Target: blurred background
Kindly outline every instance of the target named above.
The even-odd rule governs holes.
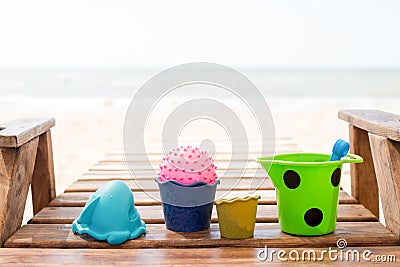
[[[16,1],[0,2],[0,122],[22,117],[55,117],[57,125],[53,131],[57,193],[61,193],[69,184],[114,146],[122,145],[122,131],[125,113],[130,100],[145,81],[166,68],[189,62],[214,62],[235,68],[250,78],[262,92],[269,103],[275,122],[276,134],[293,138],[302,150],[328,152],[336,138],[348,139],[347,124],[337,119],[337,110],[343,108],[374,108],[400,114],[400,37],[398,33],[400,2],[387,0],[373,1],[368,0],[278,1],[98,1]],[[190,97],[191,91],[185,91],[183,97]],[[212,96],[223,96],[216,90]]]

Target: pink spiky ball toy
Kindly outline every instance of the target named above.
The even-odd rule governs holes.
[[[160,165],[159,179],[162,183],[168,180],[174,180],[182,184],[192,184],[196,182],[205,182],[210,184],[214,183],[217,178],[216,171],[216,167],[212,158],[208,156],[207,151],[201,151],[199,148],[190,146],[184,147],[182,146],[178,148],[171,150],[165,157]]]

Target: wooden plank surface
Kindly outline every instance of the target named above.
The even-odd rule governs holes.
[[[18,147],[22,145],[45,132],[55,125],[55,120],[52,118],[39,118],[35,119],[19,119],[0,124],[0,147]]]
[[[398,266],[398,262],[400,257],[400,247],[353,247],[348,249],[359,251],[360,257],[360,261],[350,261],[346,260],[346,256],[335,260],[335,256],[340,256],[339,252],[334,254],[330,257],[328,253],[322,253],[325,248],[317,248],[314,250],[318,258],[323,255],[319,261],[290,259],[289,255],[290,251],[295,249],[292,246],[283,250],[287,253],[283,256],[287,261],[280,260],[275,254],[273,258],[269,258],[264,261],[260,261],[257,256],[261,248],[199,248],[188,250],[183,248],[173,249],[147,249],[143,250],[99,249],[28,249],[12,248],[0,249],[0,257],[5,265],[16,265],[16,263],[23,265],[32,266],[38,265],[43,266],[54,266],[55,262],[65,265],[77,265],[133,266],[147,264],[150,266],[192,266],[196,265],[211,266],[265,266],[267,263],[270,266],[292,266],[295,264],[309,264],[306,266],[369,266],[374,263],[377,264],[385,262],[385,266]],[[310,248],[296,248],[300,257],[308,252]],[[364,260],[362,257],[363,251],[371,251],[371,255]],[[279,248],[268,247],[270,252],[273,251],[278,252]],[[384,262],[382,256],[386,256]],[[351,254],[348,258],[352,259]]]
[[[371,133],[397,141],[400,141],[400,115],[398,115],[378,110],[339,110],[338,114],[339,118],[359,128]]]
[[[93,193],[91,192],[69,192],[61,194],[57,197],[51,202],[49,206],[54,207],[83,207]],[[257,194],[261,196],[261,199],[259,199],[259,205],[276,205],[276,199],[275,190],[258,190],[251,194]],[[144,192],[134,192],[135,205],[138,206],[161,205],[161,202],[154,199],[149,196]],[[240,190],[229,191],[223,190],[218,190],[220,194],[224,194],[224,198],[243,197],[249,195],[249,192]],[[339,204],[356,204],[358,203],[356,199],[350,196],[345,192],[341,189],[339,196]],[[159,193],[157,195],[158,199],[160,199]]]
[[[153,180],[156,175],[158,170],[156,169],[154,170],[147,170],[135,171],[134,176],[128,171],[91,171],[83,174],[78,180],[87,180],[96,179],[98,180],[103,179],[108,180],[112,179],[129,180],[135,179],[139,180],[148,179]],[[254,169],[245,171],[239,170],[232,170],[226,173],[225,170],[221,170],[217,169],[216,172],[219,177],[223,176],[225,178],[232,178],[251,179],[255,178],[260,179],[267,177],[267,175],[265,171],[261,169],[256,174]]]
[[[30,220],[30,223],[42,224],[51,223],[57,224],[72,223],[74,219],[76,219],[82,211],[83,207],[48,207],[43,209]],[[337,221],[377,221],[376,217],[371,212],[361,205],[357,204],[349,204],[345,205],[339,205]],[[138,211],[142,219],[147,223],[163,224],[165,222],[161,206],[137,206]],[[278,222],[278,211],[276,205],[259,205],[257,211],[257,222]],[[217,222],[216,209],[213,209],[212,222]]]
[[[138,164],[149,161],[157,166],[161,161],[164,155],[163,151],[160,145],[153,144],[149,151],[146,151],[146,156],[139,154],[129,154],[128,157],[125,157],[125,151],[121,148],[117,148],[109,153],[98,162],[101,163],[119,163],[134,162]],[[261,156],[260,146],[258,143],[254,148],[250,147],[247,151],[234,151],[234,159],[229,147],[223,147],[225,148],[218,147],[219,151],[215,156],[215,161],[221,164],[238,161],[247,161],[255,163],[255,159]],[[302,152],[295,143],[282,143],[284,144],[278,142],[275,152],[275,154],[291,153]],[[217,166],[222,168],[224,166]]]
[[[214,158],[218,161],[243,160],[251,160],[255,161],[256,158],[261,156],[261,152],[250,152],[248,153],[240,153],[236,152],[234,157],[232,160],[232,154],[225,152],[219,152]],[[155,151],[153,152],[149,152],[145,157],[139,154],[129,155],[128,160],[129,161],[141,162],[149,160],[156,163],[161,161],[164,155],[161,151]],[[126,162],[127,158],[126,160],[123,150],[119,150],[108,154],[102,158],[99,162]],[[280,148],[275,151],[275,154],[292,153],[302,152],[297,146],[288,146],[284,148]]]
[[[175,144],[169,143],[163,143],[160,139],[157,143],[157,141],[149,142],[145,143],[146,154],[149,155],[155,154],[160,155],[164,155],[164,147],[171,147],[175,148]],[[278,137],[273,140],[264,140],[265,144],[270,144],[271,146],[275,144],[276,150],[289,148],[294,148],[298,149],[298,146],[291,137]],[[229,154],[232,146],[230,141],[211,137],[212,141],[217,149],[218,155],[223,154]],[[236,150],[235,153],[238,154],[256,153],[260,153],[262,146],[262,141],[258,139],[249,139],[247,141],[249,149],[245,151],[243,150]],[[111,155],[115,154],[120,155],[125,154],[124,148],[121,146],[113,147],[108,154]],[[182,145],[187,146],[185,145],[198,146],[201,139],[197,140],[187,140],[182,140]],[[128,155],[136,155],[143,154],[141,150],[133,150],[133,146],[131,152],[130,150]],[[243,140],[239,140],[239,142],[243,142]],[[231,140],[234,142],[238,140]]]
[[[87,180],[108,180],[112,179],[129,180],[135,179],[138,180],[148,179],[153,180],[157,173],[157,169],[153,170],[149,170],[135,171],[135,175],[134,178],[129,171],[90,171],[83,174],[78,178],[78,181]],[[240,170],[235,170],[228,172],[218,169],[216,170],[218,177],[231,178],[238,179],[240,176],[240,179],[262,179],[268,176],[265,170],[260,169],[258,173],[256,170],[252,169],[244,171]],[[342,172],[342,177],[349,176],[349,172],[346,170]]]
[[[246,168],[250,170],[254,170],[258,168],[263,168],[259,164],[254,161],[248,161],[250,162],[242,161],[237,161],[233,162],[225,161],[214,162],[217,166],[219,171],[234,170],[240,173]],[[101,162],[96,164],[89,168],[89,171],[105,171],[109,172],[120,171],[128,171],[128,167],[125,162]],[[136,163],[134,166],[135,170],[138,171],[152,170],[152,168],[149,168],[149,164],[143,163]],[[160,161],[152,165],[152,167],[158,170]]]
[[[165,264],[185,264],[196,263],[218,265],[218,264],[261,263],[257,258],[258,248],[268,247],[287,248],[336,247],[336,241],[340,238],[345,238],[349,246],[388,246],[386,250],[400,256],[400,251],[397,252],[399,241],[396,236],[379,223],[374,215],[362,205],[358,204],[356,199],[341,191],[337,227],[334,233],[322,236],[310,237],[293,236],[281,232],[277,219],[278,214],[275,197],[275,191],[270,179],[265,179],[258,193],[262,196],[257,213],[257,220],[254,238],[236,240],[221,238],[217,222],[216,210],[213,208],[212,223],[210,230],[192,233],[178,233],[170,231],[165,228],[162,208],[159,202],[150,198],[143,190],[158,190],[154,177],[154,170],[142,170],[137,178],[142,188],[137,185],[124,165],[122,155],[115,150],[90,171],[84,174],[63,193],[52,201],[49,206],[43,209],[33,217],[29,224],[25,225],[14,234],[5,244],[10,255],[20,248],[31,248],[23,251],[38,251],[45,258],[39,264],[60,262],[64,260],[73,264],[85,264],[86,257],[94,264],[115,264],[120,262],[132,265],[132,261],[154,265]],[[90,195],[104,183],[115,179],[124,180],[134,193],[136,206],[142,218],[147,224],[147,234],[118,246],[111,246],[107,242],[95,240],[87,235],[81,236],[72,234],[70,223],[78,217]],[[247,195],[254,175],[254,170],[258,165],[250,166],[252,170],[242,174],[240,170],[234,171],[231,176],[222,178],[218,191],[228,190],[241,178],[231,195]],[[221,166],[218,172],[223,172],[229,157],[225,155],[219,162]],[[114,248],[147,248],[144,250],[111,250]],[[18,259],[12,256],[3,258],[0,250],[0,257],[10,261]],[[160,155],[155,152],[153,161],[160,161]],[[264,172],[256,177],[261,180],[267,176]],[[245,157],[234,164],[241,164]],[[76,255],[74,248],[81,248]],[[67,250],[59,250],[54,248],[70,248]],[[45,250],[38,250],[33,248],[48,248]],[[107,248],[107,250],[96,250],[96,248]],[[292,144],[288,148],[293,149]],[[124,258],[126,251],[128,256]]]
[[[260,153],[253,153],[236,155],[234,159],[230,153],[218,153],[214,160],[219,161],[225,161],[250,160],[255,161],[256,157],[260,157]],[[156,164],[161,161],[163,157],[163,153],[151,153],[153,154],[148,154],[146,158],[141,155],[136,155],[128,157],[130,161],[140,162],[149,161],[153,162]],[[123,153],[115,153],[113,154],[108,154],[103,157],[98,162],[127,162]],[[289,153],[302,152],[296,148],[291,148],[284,151],[280,150],[277,152],[284,152]]]
[[[117,179],[123,180],[130,187],[133,192],[148,191],[159,191],[158,186],[154,180],[154,177],[151,176],[147,178],[139,179],[135,181],[128,175],[123,178],[120,175],[116,178],[111,178],[114,176],[103,175],[105,176],[99,176],[94,176],[89,176],[89,178],[83,178],[73,183],[70,187],[65,190],[65,192],[95,192],[100,186],[109,181]],[[252,179],[245,179],[243,178],[239,180],[236,176],[236,178],[222,178],[221,183],[218,187],[218,190],[231,190],[234,185],[235,190],[244,190],[248,191],[252,182]],[[270,190],[275,188],[269,178],[265,179],[263,178],[258,178],[257,182],[261,182],[261,186],[257,189],[264,190]],[[99,180],[99,177],[104,178]],[[93,177],[96,179],[91,179]]]
[[[143,248],[210,247],[263,247],[267,245],[271,247],[336,247],[336,241],[340,238],[345,238],[349,246],[384,246],[398,245],[399,242],[393,234],[378,222],[338,222],[334,233],[322,236],[306,237],[290,235],[283,233],[280,229],[278,223],[256,223],[254,237],[240,240],[221,238],[218,226],[218,224],[211,224],[210,229],[201,232],[183,233],[179,233],[167,230],[164,225],[150,224],[147,225],[147,233],[134,240],[130,240],[123,244],[118,246],[113,246],[103,241],[97,241],[86,235],[80,236],[72,233],[70,224],[29,224],[24,226],[6,242],[5,247],[31,247],[54,248],[110,248],[114,247],[125,248]]]

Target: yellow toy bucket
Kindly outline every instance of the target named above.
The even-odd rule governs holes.
[[[234,239],[240,239],[249,238],[254,235],[254,229],[256,220],[256,216],[258,201],[261,196],[255,195],[257,196],[248,196],[244,198],[237,197],[232,199],[222,199],[215,202],[217,212],[220,231],[221,236],[224,237]]]

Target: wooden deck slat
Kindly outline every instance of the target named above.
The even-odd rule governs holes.
[[[81,175],[81,177],[77,180],[100,179],[107,179],[105,180],[114,179],[119,179],[124,180],[129,179],[133,179],[131,173],[126,169],[124,170],[113,170],[115,171],[107,170],[91,170]],[[261,169],[260,173],[255,173],[256,169],[248,169],[244,172],[241,170],[231,170],[229,173],[224,170],[218,169],[216,170],[218,177],[231,178],[235,178],[239,177],[242,179],[251,179],[255,178],[260,179],[267,177],[267,175],[265,171]],[[135,179],[139,180],[146,179],[153,179],[157,174],[158,168],[151,170],[141,170],[135,171]],[[343,170],[342,177],[349,176],[349,170]]]
[[[126,170],[122,171],[90,171],[83,174],[78,180],[99,179],[107,179],[105,180],[114,179],[119,179],[124,180],[128,179],[132,180],[133,178],[130,172]],[[242,173],[242,170],[234,170],[227,173],[223,170],[217,169],[216,174],[217,172],[218,177],[231,178],[236,178],[240,177],[242,179],[248,179],[257,178],[261,179],[267,177],[266,171],[262,170],[259,174],[255,174],[254,170],[248,170]],[[139,171],[135,171],[135,179],[141,180],[146,179],[153,179],[157,175],[157,171],[153,170],[141,170]]]
[[[113,176],[105,174],[101,175],[102,174],[89,174],[82,176],[82,178],[70,185],[71,186],[64,191],[67,192],[93,192],[97,190],[100,186],[109,181],[118,179],[123,181],[128,184],[132,191],[136,192],[145,191],[158,191],[158,187],[154,180],[154,177],[140,178],[135,181],[128,175],[124,176]],[[217,190],[241,190],[248,191],[251,186],[261,184],[258,190],[273,190],[274,186],[269,178],[258,178],[253,181],[251,177],[241,177],[240,181],[238,181],[238,178],[224,178],[226,177],[220,179],[221,183],[217,188]],[[346,174],[342,175],[346,177]]]
[[[245,168],[246,169],[245,173],[254,173],[258,169],[262,169],[263,176],[266,176],[266,173],[259,164],[253,161],[245,162],[247,161],[234,161],[230,162],[226,161],[224,162],[216,162],[217,170],[217,174],[222,175],[220,174],[228,170],[233,170],[233,173],[237,173],[239,176]],[[125,162],[107,162],[103,161],[96,164],[89,168],[89,173],[92,172],[127,172],[129,171],[128,167]],[[142,163],[138,163],[134,165],[135,171],[142,172],[146,175],[146,172],[152,172],[154,175],[154,170],[159,170],[159,162],[155,164],[152,164],[149,169],[149,165]],[[346,169],[346,175],[348,172]]]
[[[232,159],[232,153],[218,153],[215,158],[215,161],[221,163],[232,161],[255,161],[256,158],[261,156],[261,152],[257,153],[252,152],[246,153],[245,152],[239,153],[235,152],[235,158]],[[129,163],[131,161],[139,162],[150,161],[155,164],[157,164],[161,161],[164,156],[162,153],[152,153],[150,154],[146,154],[147,158],[139,154],[129,155],[128,159]],[[100,159],[99,163],[106,162],[125,163],[127,159],[125,157],[125,153],[114,153],[112,154],[108,154],[101,159]],[[299,148],[293,146],[293,147],[280,148],[275,151],[275,154],[294,153],[302,152]]]
[[[87,235],[81,236],[72,233],[70,224],[31,224],[25,225],[19,230],[5,243],[5,247],[31,247],[54,248],[110,248],[114,247],[123,248],[142,248],[211,247],[263,247],[267,245],[271,247],[336,247],[336,241],[340,238],[345,238],[349,246],[386,246],[397,245],[400,243],[393,234],[378,222],[339,222],[334,233],[322,236],[309,237],[295,236],[286,234],[281,231],[277,223],[257,223],[255,229],[254,238],[239,240],[221,238],[219,231],[218,224],[212,224],[209,230],[199,232],[187,233],[177,233],[166,229],[165,225],[147,224],[147,233],[134,240],[130,240],[119,246],[112,246],[103,241],[97,241]],[[190,250],[186,252],[190,255]]]
[[[230,154],[218,154],[215,160],[221,162],[228,161],[232,160],[238,161],[249,160],[249,161],[253,160],[253,161],[258,157],[260,157],[260,153],[254,153],[250,154],[244,154],[239,157],[240,156],[236,156],[233,160]],[[99,161],[100,162],[125,162],[126,160],[124,154],[115,154],[111,155],[106,155],[102,157]],[[160,152],[160,154],[153,154],[147,155],[147,159],[145,161],[150,161],[155,163],[159,163],[162,160],[163,156]],[[134,155],[136,156],[131,156],[128,158],[132,161],[139,162],[144,161],[143,157],[144,156],[138,155]],[[291,152],[301,152],[297,149],[292,149]]]
[[[93,193],[91,192],[71,192],[67,193],[64,193],[56,197],[50,204],[51,207],[83,207]],[[155,200],[149,196],[144,192],[134,192],[135,206],[161,205],[161,202]],[[276,205],[276,199],[275,190],[258,190],[253,194],[257,194],[261,196],[259,203],[261,205]],[[350,196],[345,192],[341,189],[339,197],[339,204],[356,204],[358,203],[356,199]],[[220,193],[224,195],[224,198],[243,197],[247,196],[249,193],[246,191],[230,191],[220,190]],[[159,200],[159,194],[157,194]],[[224,194],[229,193],[226,195]]]
[[[83,207],[48,207],[43,209],[30,220],[31,223],[43,224],[50,223],[58,224],[61,223],[72,223],[74,219],[76,219],[82,211]],[[377,221],[376,217],[373,216],[371,212],[361,205],[357,204],[349,204],[345,205],[339,205],[337,221]],[[162,208],[161,206],[137,206],[138,211],[142,219],[147,223],[164,223],[164,218]],[[257,212],[257,222],[278,222],[278,211],[276,205],[259,205]],[[217,222],[216,210],[214,207],[211,222]]]
[[[238,167],[244,164],[248,164],[247,168],[254,169],[261,165],[253,158],[250,159],[238,159],[231,161],[230,159],[222,160],[215,160],[215,165],[218,165],[218,168],[221,168],[226,169],[230,164],[231,166],[232,167]],[[126,166],[126,164],[125,160],[121,161],[112,161],[100,160],[99,162],[93,165],[92,164],[92,168],[96,166],[102,166],[117,167]],[[158,168],[162,159],[158,159],[151,162],[154,166]],[[143,161],[134,161],[136,162],[135,166],[146,166]]]
[[[268,264],[283,266],[292,266],[300,263],[289,259],[288,254],[294,247],[285,248],[287,261],[288,262],[280,261],[275,254],[272,260],[262,261],[258,260],[257,255],[260,249],[256,248],[226,248],[192,248],[189,253],[187,249],[182,248],[168,249],[123,250],[115,249],[36,249],[6,248],[0,250],[0,256],[4,265],[15,265],[15,263],[31,266],[40,263],[41,266],[54,266],[55,261],[58,263],[68,265],[105,265],[112,266],[116,265],[131,266],[134,264],[146,264],[150,266],[163,266],[167,265],[182,266],[204,265],[211,266],[252,266],[257,265],[264,266]],[[311,266],[347,266],[351,265],[364,266],[370,266],[372,261],[376,261],[376,256],[381,255],[394,255],[394,263],[384,265],[397,266],[400,256],[400,248],[392,246],[388,247],[368,247],[352,247],[351,249],[359,251],[361,255],[366,250],[372,250],[371,261],[362,260],[358,262],[351,262],[344,260],[340,261],[338,260],[334,261],[330,259],[328,254],[324,252],[322,260],[314,261],[300,261],[302,263],[307,263]],[[316,256],[320,256],[325,248],[315,248]],[[309,248],[296,248],[300,255]],[[269,247],[270,251],[279,251],[279,248],[275,248]]]
[[[278,137],[273,140],[264,140],[265,143],[270,144],[274,141],[276,149],[290,147],[294,147],[298,148],[297,144],[293,139],[289,137],[283,138]],[[175,144],[167,143],[163,144],[160,140],[160,142],[147,143],[145,144],[146,152],[152,154],[159,153],[163,153],[163,147],[169,146],[173,146]],[[218,149],[219,153],[228,153],[232,147],[230,141],[224,140],[212,139],[213,142]],[[262,144],[261,140],[255,139],[247,139],[249,151],[254,152],[258,152],[262,149],[261,144]],[[117,153],[122,154],[124,153],[124,147],[122,146],[112,147],[109,154]],[[184,143],[194,146],[198,145],[199,140],[183,140]],[[239,153],[246,152],[248,151],[235,151],[235,153]]]
[[[125,162],[125,157],[124,153],[111,153],[113,154],[108,154],[103,157],[100,162],[106,161],[104,162]],[[260,157],[261,153],[248,152],[250,153],[236,153],[235,160],[253,160]],[[149,160],[156,163],[160,161],[165,156],[161,153],[152,153],[147,155],[146,161]],[[301,152],[301,150],[296,147],[290,147],[283,149],[276,150],[274,154],[291,153]],[[229,153],[218,153],[215,158],[218,161],[230,161],[233,156]],[[139,162],[144,160],[143,155],[138,154],[129,155],[129,160],[133,160]]]
[[[241,171],[245,168],[248,170],[255,170],[262,167],[254,161],[249,161],[246,165],[246,161],[234,161],[232,162],[226,161],[224,162],[217,162],[215,163],[218,168],[219,172],[229,170]],[[128,167],[125,162],[101,162],[94,165],[88,170],[91,171],[128,171]],[[156,163],[149,167],[149,165],[144,163],[135,163],[134,167],[136,171],[148,170],[159,169],[159,162]]]
[[[261,154],[262,150],[260,149],[262,149],[261,145],[256,145],[258,146],[250,146],[246,149],[247,148],[239,148],[242,150],[235,150],[234,153],[238,155],[246,155],[250,153],[253,154]],[[296,146],[292,145],[288,146],[277,146],[277,148],[273,151],[268,151],[263,153],[266,153],[274,154],[283,153],[289,153],[298,151],[302,151]],[[146,151],[146,154],[157,154],[161,156],[162,158],[162,148],[158,146],[153,148]],[[125,153],[123,149],[119,149],[117,150],[112,151],[107,155],[124,155],[124,152]],[[232,147],[218,147],[218,151],[226,151],[233,152],[231,151]],[[131,153],[126,155],[132,156],[141,155],[138,153]]]
[[[247,141],[249,143],[260,143],[261,141],[268,142],[273,141],[279,144],[292,143],[296,144],[292,138],[288,136],[276,136],[272,138],[271,137],[260,139],[262,138],[256,138],[248,136]],[[213,140],[212,141],[215,145],[220,144],[226,144],[231,142],[228,140],[237,141],[242,141],[242,138],[236,138],[230,137],[230,139],[224,138],[220,138],[222,137],[218,135],[210,136],[208,134],[207,139]],[[187,145],[194,145],[205,138],[204,137],[203,135],[201,136],[196,136],[192,138],[188,138],[180,139],[180,145],[186,146]],[[151,145],[160,145],[162,141],[161,138],[158,142],[156,139],[153,139],[153,142],[150,143],[146,142],[146,146]],[[123,145],[122,144],[118,145],[116,144],[110,148],[113,150],[116,149],[121,149]],[[174,145],[175,143],[167,141],[163,144]]]
[[[219,172],[228,170],[233,170],[239,172],[245,169],[248,171],[254,171],[258,169],[258,168],[263,169],[260,165],[254,161],[248,161],[250,162],[242,161],[225,161],[223,162],[217,162],[215,163],[219,171]],[[88,171],[127,171],[129,170],[126,162],[104,162],[104,161],[93,165]],[[159,169],[159,162],[149,165],[144,163],[135,163],[134,167],[136,171],[157,170]]]
[[[283,144],[286,143],[293,143],[293,139],[291,137],[287,136],[277,136],[273,138],[265,138],[261,139],[261,138],[248,137],[247,140],[248,143],[258,143],[262,140],[265,142],[269,142],[274,141],[274,142]],[[191,146],[197,145],[198,142],[204,139],[204,136],[197,136],[194,138],[183,138],[178,141],[182,142],[179,144],[184,146],[188,145],[193,145]],[[211,139],[214,144],[226,144],[231,142],[226,138],[222,138],[217,135],[213,135],[215,136],[207,136],[207,139]],[[151,143],[147,142],[146,141],[146,146],[151,145],[160,145],[162,141],[160,138],[158,142],[155,138]],[[117,149],[122,148],[122,144],[115,144],[115,145],[110,148],[112,149]],[[230,138],[230,140],[235,141],[241,141],[244,139],[240,138]],[[175,143],[171,141],[165,141],[164,144],[172,145],[176,144]]]
[[[105,178],[103,179],[85,179],[79,180],[73,183],[70,187],[65,190],[65,192],[94,192],[102,185],[107,182],[116,179],[110,178],[106,178],[109,176],[100,176]],[[139,185],[131,178],[116,178],[123,180],[130,187],[133,192],[148,191],[159,191],[158,186],[154,180],[154,178],[147,178],[141,179]],[[241,179],[239,182],[237,178],[223,178],[220,185],[218,186],[218,190],[231,190],[236,183],[235,190],[241,190],[248,191],[250,187],[252,180],[250,179]],[[258,190],[270,190],[275,189],[270,179],[264,179]]]
[[[258,153],[262,150],[262,146],[261,142],[253,142],[248,144],[247,149],[244,147],[236,147],[235,153],[239,154]],[[299,149],[298,145],[292,141],[286,141],[279,142],[279,141],[275,143],[275,151],[295,148],[295,149]],[[148,144],[145,148],[147,153],[153,154],[157,154],[164,153],[164,148],[160,142],[155,144]],[[216,144],[216,148],[219,154],[226,154],[231,153],[232,148],[231,144],[214,143]],[[121,154],[125,153],[125,147],[115,147],[117,148],[112,148],[109,154]],[[140,152],[135,152],[141,150],[135,150],[131,147],[129,155],[136,155]],[[272,143],[270,143],[269,146],[268,148],[272,146]]]

